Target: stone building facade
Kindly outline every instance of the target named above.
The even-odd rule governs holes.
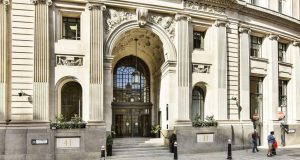
[[[300,0],[116,0],[0,0],[0,157],[19,158],[26,156],[33,159],[42,155],[50,159],[54,157],[64,159],[65,153],[72,153],[74,157],[98,155],[107,133],[114,131],[118,137],[132,137],[149,136],[151,125],[160,124],[164,133],[171,131],[182,133],[182,137],[193,136],[203,131],[191,131],[193,117],[198,114],[203,120],[206,116],[213,116],[219,123],[220,130],[217,134],[227,133],[234,139],[237,146],[244,146],[254,127],[259,131],[262,145],[266,145],[266,136],[274,129],[278,138],[283,134],[281,124],[288,124],[285,135],[285,144],[300,144],[300,135],[297,131],[300,127],[300,64],[296,63],[300,60]],[[87,128],[70,130],[49,130],[49,121],[55,121],[55,117],[61,114],[68,119],[77,114],[87,122]],[[72,150],[57,148],[59,137],[79,137],[80,146]],[[47,144],[39,146],[32,145],[33,139],[48,139]],[[279,113],[285,115],[284,119],[278,120]]]

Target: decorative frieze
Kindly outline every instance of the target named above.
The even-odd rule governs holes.
[[[193,63],[192,66],[192,72],[197,73],[210,73],[210,70],[211,64],[196,63]]]
[[[184,2],[184,6],[186,9],[197,10],[195,11],[206,12],[216,14],[226,15],[225,14],[225,9],[224,7],[214,6],[209,4],[205,4],[198,1],[189,0],[185,0]]]
[[[163,28],[168,34],[171,39],[175,38],[174,37],[175,31],[175,21],[174,17],[169,16],[165,16],[156,14],[153,14],[149,16],[149,22],[155,23],[156,24]]]
[[[83,56],[67,55],[56,55],[56,65],[59,66],[83,66]]]

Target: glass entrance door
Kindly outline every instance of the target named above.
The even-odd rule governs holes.
[[[149,134],[150,128],[150,109],[137,109],[133,108],[127,109],[128,108],[124,109],[114,109],[114,130],[116,134],[116,137],[147,137],[151,134]]]

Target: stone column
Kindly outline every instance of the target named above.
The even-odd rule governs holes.
[[[34,0],[32,1],[35,5],[35,18],[34,41],[34,72],[33,95],[33,120],[40,121],[49,121],[49,63],[50,62],[49,55],[49,6],[53,4],[51,0]]]
[[[229,118],[228,111],[229,110],[228,106],[228,98],[232,98],[227,96],[227,45],[226,30],[227,22],[217,20],[214,25],[216,28],[216,37],[215,42],[216,42],[215,46],[216,64],[215,69],[216,67],[217,71],[215,75],[215,78],[217,82],[216,94],[215,96],[217,99],[216,105],[217,105],[218,116],[216,118],[219,120],[226,120]]]
[[[178,91],[177,90],[178,96],[178,118],[175,125],[180,126],[191,125],[191,122],[189,118],[189,111],[191,103],[191,54],[190,43],[189,28],[191,17],[190,17],[183,15],[178,15],[180,14],[176,15],[175,20],[177,21],[176,26],[176,37],[177,57],[177,61]]]
[[[288,106],[288,110],[290,110],[291,107],[293,111],[288,113],[292,113],[292,121],[300,120],[300,76],[299,78],[300,72],[300,62],[299,64],[300,56],[300,42],[298,41],[299,42],[294,42],[292,48],[292,65],[293,63],[292,78],[292,97],[293,103],[292,101],[292,106]],[[289,117],[291,116],[288,116],[289,120],[290,119]]]
[[[106,128],[107,131],[111,131],[112,119],[112,108],[111,104],[113,99],[113,79],[112,62],[113,57],[106,57],[104,61],[104,93],[105,93],[103,97],[104,99],[104,116],[105,122],[107,127]]]
[[[104,57],[103,50],[103,40],[104,36],[103,29],[103,12],[106,8],[104,5],[100,4],[94,4],[90,3],[88,7],[90,11],[90,89],[89,87],[90,93],[89,116],[89,125],[104,125],[103,106],[104,105],[103,100],[104,96],[103,95],[103,55]]]
[[[7,104],[8,106],[7,100],[8,96],[7,95],[7,71],[8,65],[7,61],[8,53],[8,24],[7,18],[8,20],[8,9],[9,1],[7,0],[0,0],[0,121],[2,121],[6,120],[7,116]]]
[[[249,33],[251,32],[249,28],[245,27],[241,27],[239,28],[240,36],[240,62],[239,60],[240,66],[239,76],[240,78],[240,94],[239,103],[242,108],[240,117],[242,121],[243,120],[250,120],[250,48],[250,41]]]

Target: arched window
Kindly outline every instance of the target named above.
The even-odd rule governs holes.
[[[69,121],[75,114],[81,117],[82,117],[82,89],[80,84],[76,82],[72,81],[73,82],[68,82],[65,84],[63,86],[61,90],[61,114]]]
[[[114,69],[114,82],[113,86],[114,92],[113,91],[114,102],[150,102],[150,77],[149,70],[146,64],[141,59],[134,56],[127,56],[120,60],[116,65]]]
[[[203,120],[204,118],[204,96],[205,98],[204,91],[199,87],[195,87],[192,92],[192,104],[191,113],[190,115],[192,120],[196,115],[200,115]]]

